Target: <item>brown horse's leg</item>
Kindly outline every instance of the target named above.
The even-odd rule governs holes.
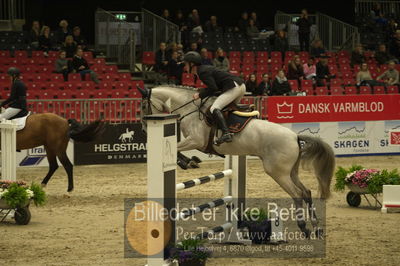
[[[58,165],[57,161],[56,156],[53,152],[46,147],[46,152],[49,165],[49,170],[42,182],[42,185],[46,186],[48,182],[53,175],[56,170],[58,169]]]
[[[73,178],[73,166],[68,157],[65,150],[59,155],[57,156],[64,168],[68,176],[68,192],[70,192],[74,189]]]

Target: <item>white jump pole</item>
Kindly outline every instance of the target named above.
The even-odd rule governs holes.
[[[0,123],[1,139],[1,179],[5,180],[9,180],[16,181],[16,130],[17,126],[14,121],[8,120],[3,119]]]

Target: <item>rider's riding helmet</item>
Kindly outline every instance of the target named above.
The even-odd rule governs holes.
[[[184,61],[190,63],[192,63],[196,65],[201,65],[201,61],[202,61],[201,57],[199,53],[194,51],[190,51],[184,55]]]
[[[13,77],[19,77],[20,73],[20,70],[18,68],[14,67],[10,67],[7,72],[7,74]]]

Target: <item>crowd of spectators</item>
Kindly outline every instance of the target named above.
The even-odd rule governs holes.
[[[66,80],[67,82],[69,73],[80,73],[83,80],[88,73],[94,82],[99,83],[96,73],[92,70],[90,68],[87,61],[83,57],[83,51],[87,49],[87,42],[85,38],[81,33],[80,27],[76,26],[71,29],[67,20],[64,19],[59,22],[59,27],[53,32],[48,25],[40,25],[39,21],[33,21],[29,34],[29,42],[31,47],[35,50],[39,50],[43,51],[43,55],[46,57],[49,51],[59,51],[59,56],[55,63],[55,72],[63,74],[65,82]]]

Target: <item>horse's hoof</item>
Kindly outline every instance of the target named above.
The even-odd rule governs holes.
[[[186,170],[188,169],[188,165],[182,161],[180,160],[179,159],[177,163],[178,165],[181,169]]]
[[[201,163],[202,161],[199,157],[195,156],[193,156],[192,155],[191,160],[197,163]]]
[[[193,168],[199,168],[199,166],[196,162],[192,161],[190,161],[189,164],[190,167]]]

